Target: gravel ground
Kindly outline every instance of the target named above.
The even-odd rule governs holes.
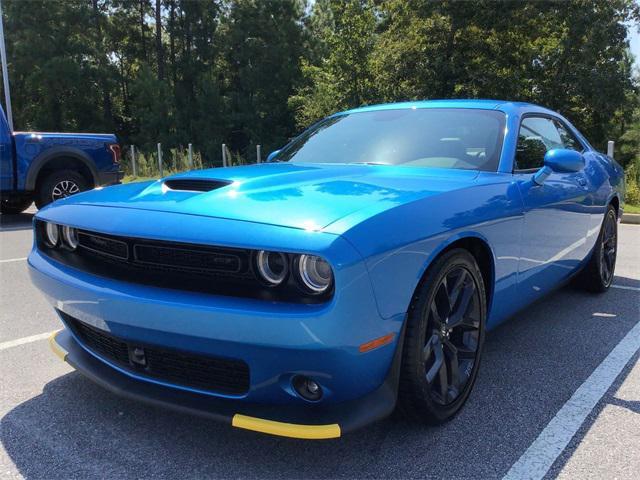
[[[437,428],[426,428],[392,417],[335,441],[309,442],[267,436],[123,400],[99,388],[69,368],[50,352],[45,339],[0,349],[0,478],[114,478],[118,477],[157,478],[275,478],[291,477],[334,478],[501,478],[522,455],[571,396],[640,319],[640,226],[621,225],[616,285],[630,288],[613,288],[604,295],[595,296],[567,286],[529,308],[488,335],[483,363],[477,384],[465,408],[452,422]],[[578,478],[633,478],[640,469],[640,364],[637,352],[548,471],[547,477]],[[0,217],[0,344],[60,328],[60,322],[29,281],[25,260],[32,243],[29,214]]]

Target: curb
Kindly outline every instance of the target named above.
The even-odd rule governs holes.
[[[638,214],[624,213],[622,217],[621,222],[627,224],[640,224],[640,214]]]

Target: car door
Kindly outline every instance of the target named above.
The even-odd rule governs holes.
[[[586,238],[590,219],[589,199],[585,172],[559,173],[553,172],[541,186],[532,181],[533,174],[543,166],[545,152],[557,148],[566,148],[581,151],[584,147],[561,121],[555,117],[531,115],[523,118],[520,126],[514,166],[514,174],[524,205],[524,221],[519,264],[518,281],[520,294],[531,300],[552,288],[572,274],[577,269],[587,252]]]

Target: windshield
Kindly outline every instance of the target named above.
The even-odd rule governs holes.
[[[279,152],[274,161],[298,163],[360,163],[439,168],[446,168],[497,171],[504,132],[505,117],[503,113],[495,110],[465,109],[416,109],[381,110],[338,115],[324,119],[301,134]]]

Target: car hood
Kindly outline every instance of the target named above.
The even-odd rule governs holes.
[[[467,186],[477,177],[477,172],[460,170],[415,168],[376,165],[271,163],[255,165],[194,171],[165,178],[154,182],[134,183],[90,191],[60,201],[55,204],[82,204],[169,212],[230,219],[312,230],[322,230],[334,222],[362,210],[373,207],[372,211],[379,211],[420,198]],[[202,187],[213,188],[208,191],[194,191],[190,189]],[[207,181],[216,181],[211,185],[201,185]]]

